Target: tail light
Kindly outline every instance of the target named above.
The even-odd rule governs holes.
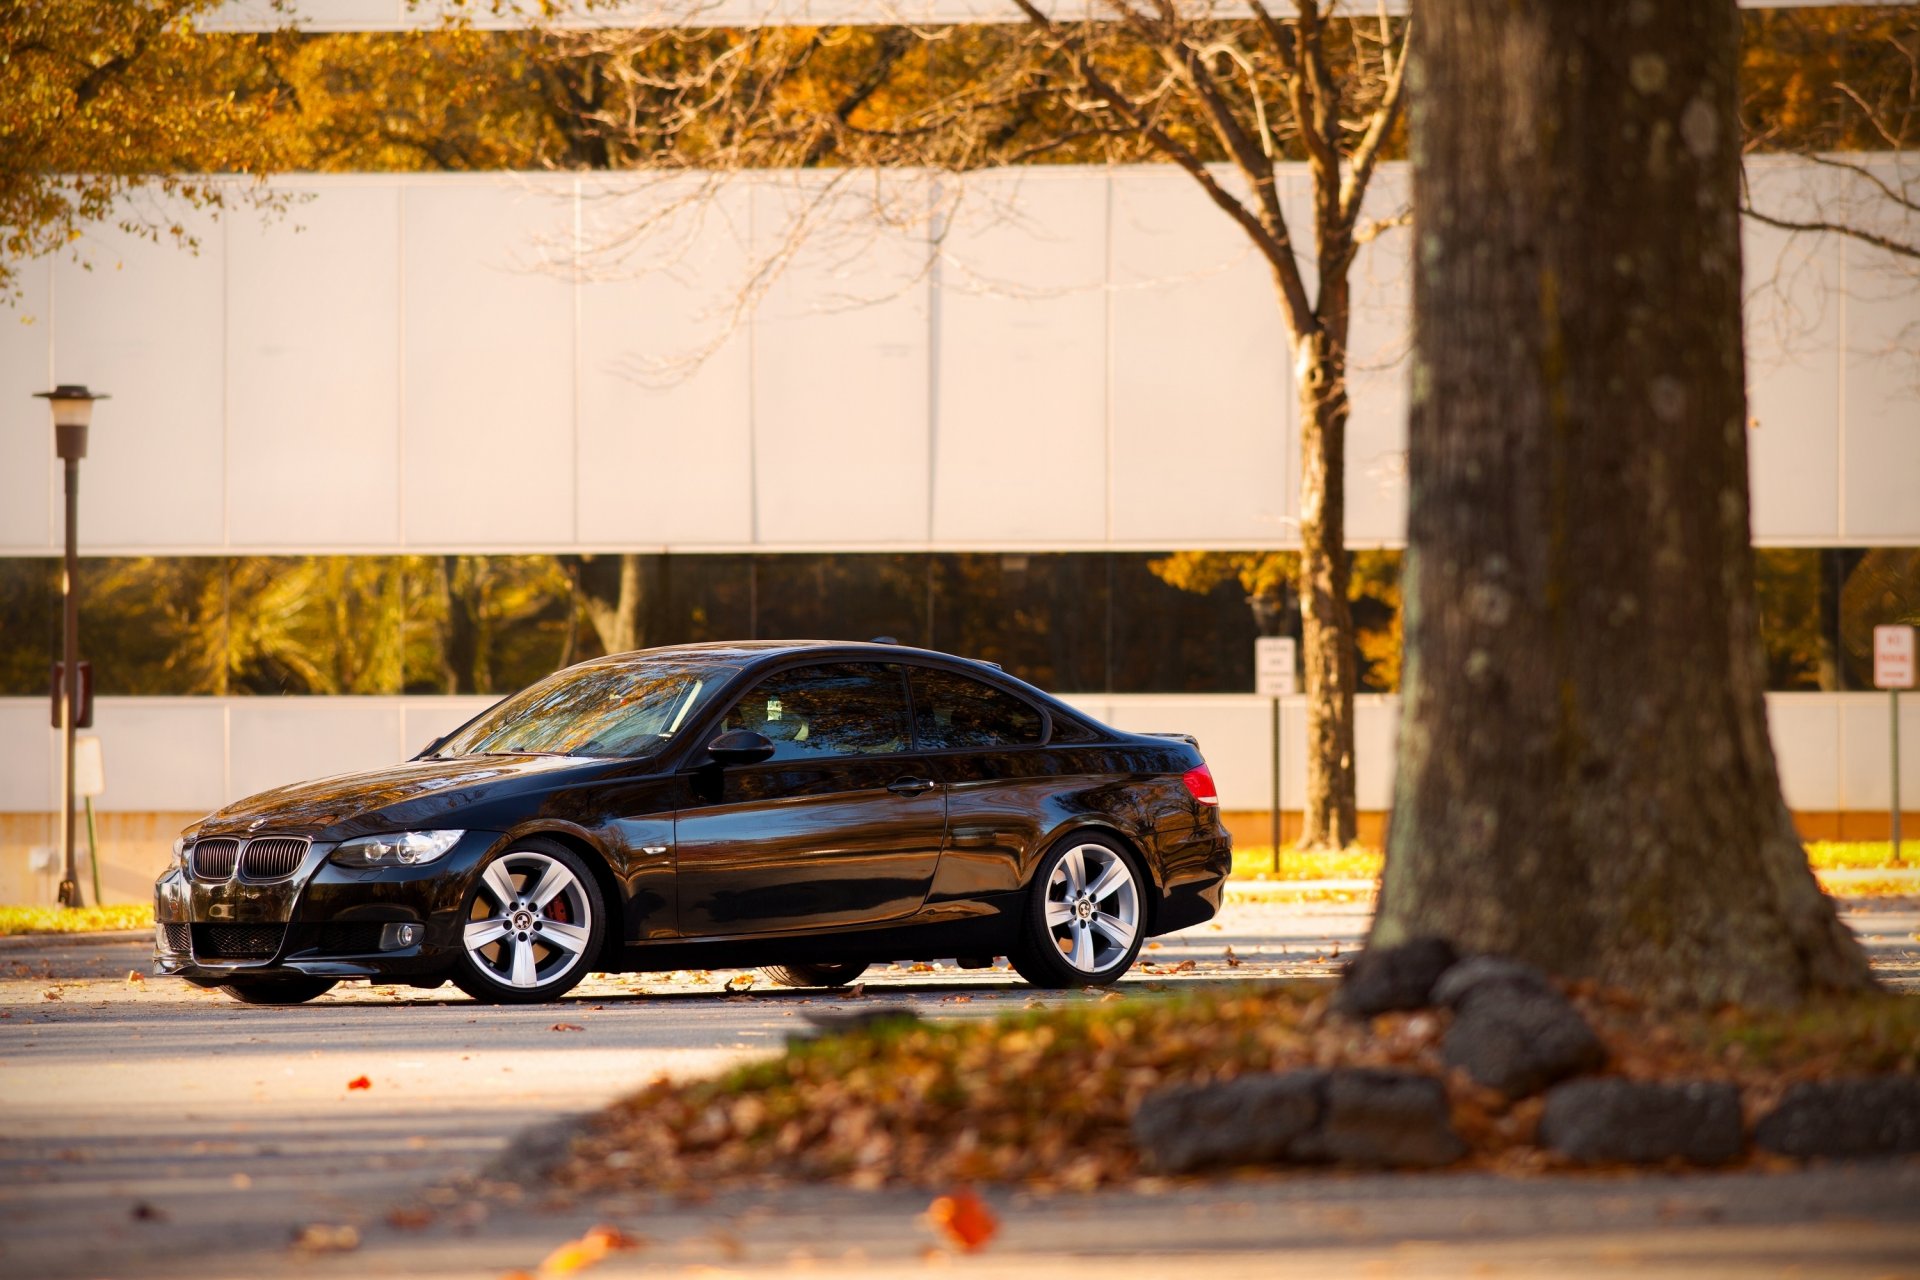
[[[1216,787],[1209,769],[1204,763],[1184,773],[1181,780],[1197,802],[1202,804],[1217,807],[1219,803]]]

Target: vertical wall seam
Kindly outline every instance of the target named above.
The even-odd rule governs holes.
[[[759,374],[757,332],[763,294],[753,299],[744,319],[747,348],[747,418],[749,513],[749,544],[757,550],[760,543],[760,507],[758,455],[759,442],[758,391]],[[748,261],[751,265],[758,244],[757,208],[760,182],[756,179],[746,183],[746,232]],[[757,637],[757,611],[751,619]]]
[[[577,173],[570,179],[570,194],[572,235],[570,272],[572,349],[571,475],[572,537],[576,547],[581,541],[581,432],[583,368],[582,351],[583,332],[582,315],[584,281],[583,256],[584,245],[582,211],[583,195],[581,177]]]
[[[940,410],[939,405],[940,384],[943,239],[945,230],[939,208],[941,196],[940,182],[937,177],[931,181],[927,252],[931,255],[927,272],[927,341],[926,510],[925,525],[927,546],[931,549],[935,541]]]
[[[1850,316],[1849,308],[1848,249],[1843,238],[1834,236],[1837,260],[1839,325],[1835,395],[1836,399],[1836,536],[1845,539],[1848,530],[1846,492],[1847,462],[1847,375],[1852,356],[1852,346],[1849,328]]]
[[[396,186],[393,190],[395,204],[396,252],[394,263],[396,274],[396,368],[395,437],[396,489],[395,494],[396,542],[403,551],[409,544],[406,497],[407,481],[406,435],[408,418],[406,402],[408,383],[406,240],[407,232],[406,202],[408,187]]]
[[[231,237],[228,219],[218,219],[215,224],[221,239],[221,409],[221,502],[221,547],[224,552],[231,552],[231,440],[232,432],[231,345],[233,338],[231,319],[232,294]]]
[[[1115,524],[1115,472],[1114,459],[1116,428],[1114,383],[1115,369],[1116,248],[1114,171],[1110,159],[1103,178],[1104,206],[1103,233],[1104,238],[1103,377],[1103,539],[1111,555]]]

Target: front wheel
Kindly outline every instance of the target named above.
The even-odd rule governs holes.
[[[581,856],[557,842],[538,837],[525,839],[485,864],[468,895],[460,945],[450,977],[470,997],[486,1003],[536,1003],[555,1000],[572,988],[590,971],[602,943],[605,913],[597,882]]]
[[[1017,971],[1032,985],[1055,989],[1109,984],[1119,979],[1132,965],[1145,939],[1145,878],[1136,857],[1108,836],[1072,834],[1055,845],[1042,860],[1033,879],[1023,923],[1023,944],[1010,958]]]
[[[788,987],[842,987],[854,981],[870,966],[864,962],[846,962],[842,963],[804,963],[761,967],[760,972],[777,985]]]
[[[250,979],[220,984],[220,989],[229,997],[244,1003],[259,1005],[289,1005],[309,1002],[331,990],[338,983],[334,979],[314,977],[283,977]]]

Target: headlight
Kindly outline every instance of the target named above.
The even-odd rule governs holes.
[[[452,848],[466,832],[462,830],[437,830],[379,834],[347,841],[333,851],[331,859],[335,864],[351,867],[370,867],[426,864],[437,860]]]

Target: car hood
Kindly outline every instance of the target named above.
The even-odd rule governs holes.
[[[334,776],[268,790],[226,806],[203,819],[190,834],[198,836],[256,831],[338,838],[440,822],[449,827],[460,827],[459,813],[470,806],[527,789],[543,790],[586,774],[604,771],[612,761],[566,756],[515,755],[416,760],[386,768]]]

